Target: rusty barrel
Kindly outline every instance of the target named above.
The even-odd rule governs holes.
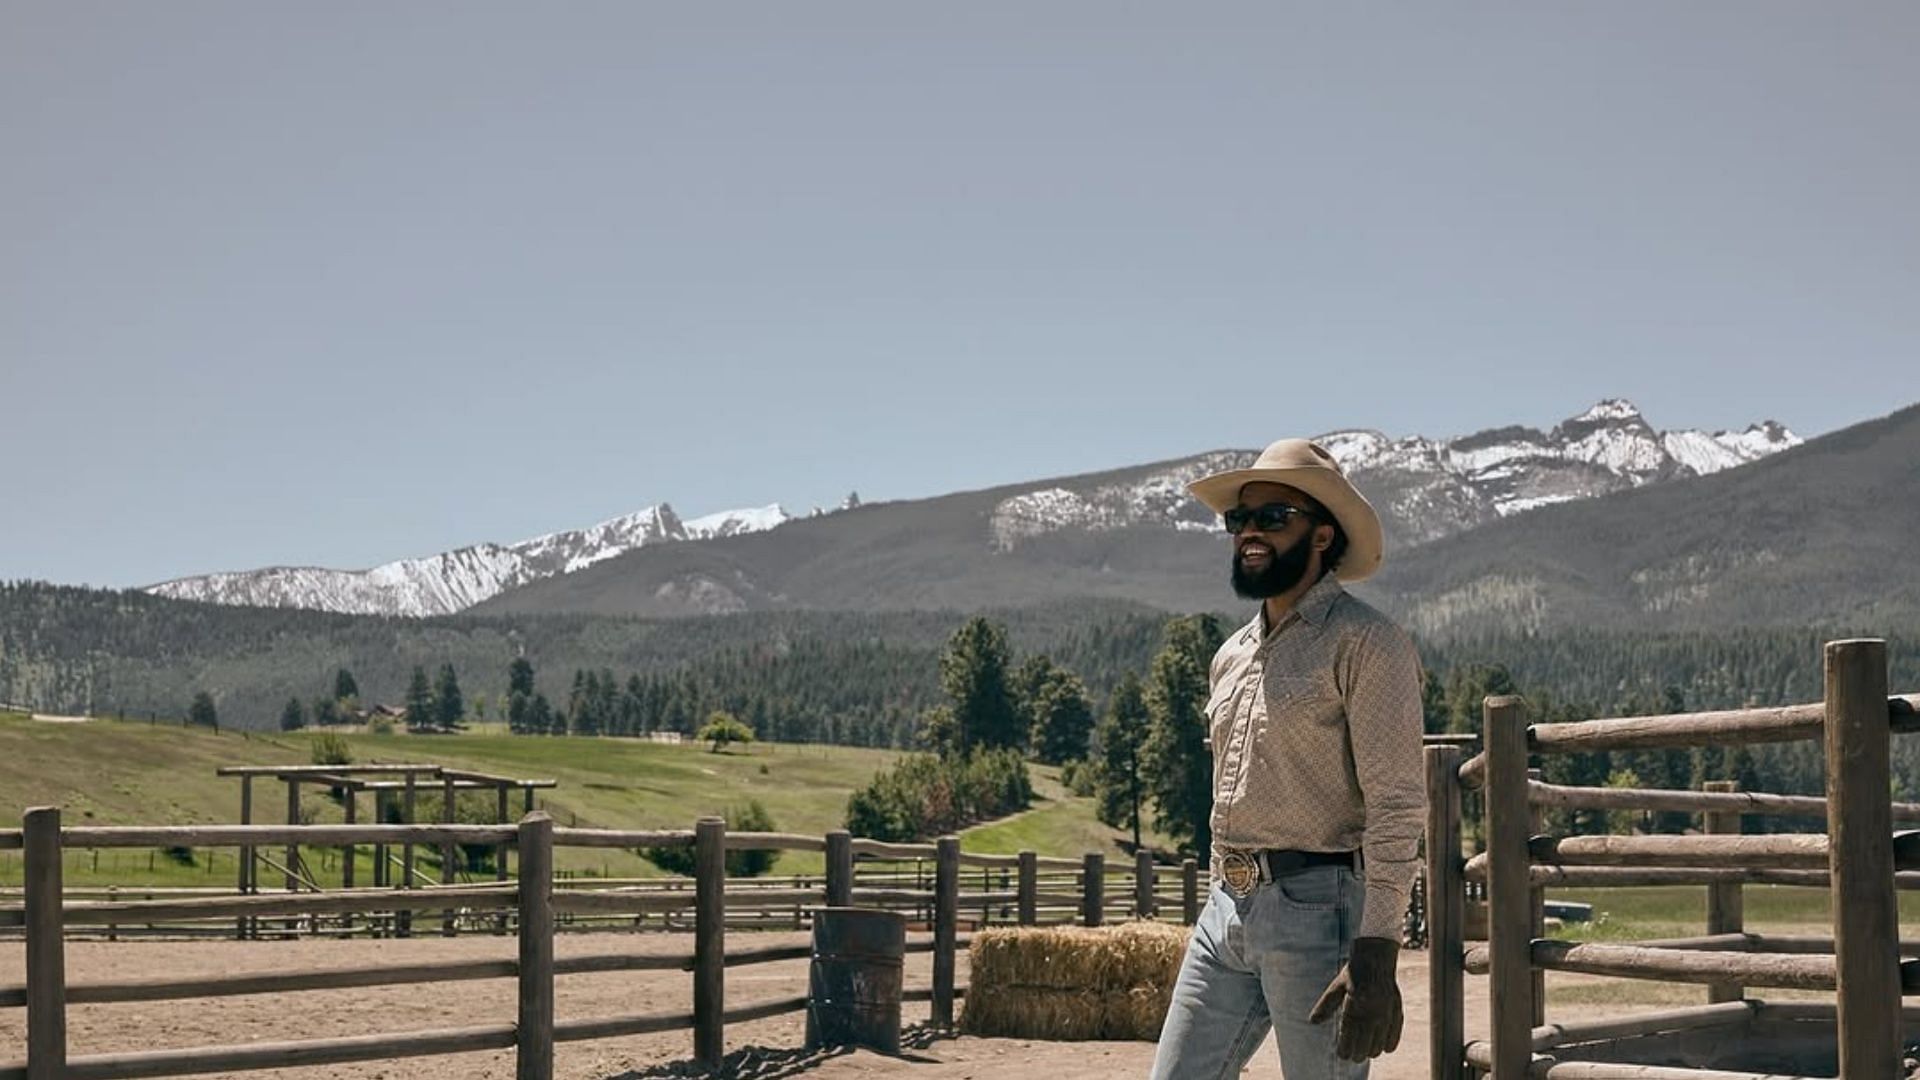
[[[807,1020],[808,1047],[862,1045],[888,1053],[899,1053],[906,918],[903,913],[847,907],[826,907],[813,911],[813,940]]]

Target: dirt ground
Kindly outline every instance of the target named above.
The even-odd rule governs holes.
[[[142,1003],[69,1006],[69,1053],[81,1054],[368,1034],[513,1021],[517,1003],[512,979]],[[728,1027],[726,1075],[761,1080],[785,1077],[843,1080],[908,1074],[915,1080],[1038,1078],[1069,1080],[1147,1075],[1154,1044],[1110,1042],[1063,1043],[950,1036],[928,1030],[925,1003],[905,1006],[908,1047],[898,1059],[867,1051],[805,1052],[803,1013]],[[74,983],[375,964],[516,956],[512,937],[465,936],[451,939],[324,941],[71,942],[67,950],[68,979]],[[556,980],[556,1017],[570,1019],[691,1009],[691,976],[676,971],[567,975]],[[559,1044],[555,1072],[568,1080],[616,1080],[703,1075],[691,1062],[691,1032]],[[287,1080],[511,1080],[515,1069],[511,1050],[352,1065],[312,1067],[220,1077],[272,1075]],[[1404,953],[1400,971],[1408,1025],[1399,1051],[1374,1062],[1376,1080],[1414,1080],[1428,1076],[1427,967],[1424,953]],[[806,993],[807,961],[798,960],[728,970],[726,991],[728,1008]],[[686,934],[562,934],[555,949],[560,956],[615,952],[684,953],[692,946]],[[0,1008],[0,1062],[24,1058],[25,1010]],[[1468,1037],[1486,1031],[1486,979],[1468,978]],[[17,940],[0,948],[0,986],[24,982],[24,947]],[[905,983],[910,988],[931,985],[930,954],[909,955]],[[1270,1038],[1246,1075],[1279,1077],[1277,1055]],[[729,935],[758,944],[802,943],[806,934]]]

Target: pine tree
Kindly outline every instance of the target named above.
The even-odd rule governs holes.
[[[510,694],[507,710],[509,731],[513,734],[532,734],[528,721],[529,695],[522,691],[516,690]]]
[[[954,633],[940,662],[941,683],[951,704],[958,747],[963,753],[974,749],[1021,748],[1026,738],[1008,686],[1009,652],[1004,628],[983,618],[973,618]]]
[[[1014,671],[1008,681],[1009,691],[1018,715],[1025,746],[1037,751],[1040,741],[1042,699],[1054,676],[1056,666],[1050,657],[1044,654],[1036,654],[1025,659]]]
[[[1051,666],[1032,706],[1034,719],[1032,743],[1034,754],[1040,762],[1051,764],[1062,764],[1087,758],[1089,738],[1095,720],[1084,682],[1075,674],[1061,667]]]
[[[281,731],[295,731],[304,728],[307,722],[304,707],[297,697],[290,697],[281,714],[279,725]]]
[[[315,698],[311,708],[312,722],[315,726],[325,728],[337,725],[340,721],[339,717],[337,700],[331,697],[324,697]]]
[[[352,698],[357,699],[360,693],[356,680],[348,669],[341,667],[336,672],[333,697],[337,700]]]
[[[1144,791],[1140,753],[1147,734],[1150,718],[1143,690],[1137,675],[1128,671],[1117,687],[1096,732],[1101,757],[1097,788],[1097,817],[1109,826],[1130,828],[1136,851],[1141,844],[1141,823],[1140,810]]]
[[[216,706],[210,693],[203,690],[194,695],[188,710],[188,722],[195,726],[204,726],[218,730],[218,718]]]
[[[523,655],[515,658],[509,665],[509,694],[522,694],[530,699],[535,692],[534,680],[535,674],[532,664]]]
[[[554,730],[556,719],[549,703],[544,695],[535,693],[527,710],[526,723],[528,732],[532,734],[565,734],[564,725],[558,731]]]
[[[411,732],[430,731],[439,718],[430,682],[423,667],[416,664],[413,669],[405,699],[406,723]]]
[[[1224,638],[1218,620],[1209,614],[1173,619],[1167,626],[1163,647],[1153,660],[1146,696],[1150,722],[1146,745],[1147,785],[1155,801],[1155,827],[1173,839],[1182,850],[1204,858],[1210,847],[1210,817],[1212,806],[1212,759],[1205,742],[1208,731],[1207,703],[1211,660]]]
[[[450,732],[464,727],[465,705],[454,667],[446,662],[439,670],[434,697],[436,723],[442,729]]]

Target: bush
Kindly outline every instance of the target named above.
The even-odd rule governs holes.
[[[349,744],[339,734],[328,732],[313,736],[310,741],[310,755],[312,764],[326,766],[337,766],[352,765],[353,757]]]
[[[750,800],[746,805],[727,808],[724,815],[729,832],[775,832],[778,828],[764,806],[757,800]],[[726,872],[729,877],[757,877],[768,873],[777,861],[779,852],[770,850],[739,850],[726,853]],[[637,853],[664,871],[685,876],[693,876],[695,872],[695,850],[691,845],[642,849]]]
[[[368,722],[368,731],[372,734],[380,736],[391,736],[395,730],[395,726],[391,717],[382,715],[375,717]]]
[[[856,836],[887,841],[914,841],[948,833],[968,825],[1025,808],[1031,802],[1032,788],[1026,765],[1019,753],[1011,749],[976,750],[963,756],[944,758],[921,754],[904,759],[890,771],[878,773],[869,785],[850,796],[845,827]]]
[[[718,752],[729,743],[750,744],[755,741],[754,731],[731,714],[721,711],[715,711],[709,717],[707,723],[694,735],[695,741],[712,743],[711,752]]]
[[[1096,794],[1099,777],[1099,770],[1096,763],[1087,760],[1067,761],[1061,769],[1061,781],[1070,793],[1078,797],[1091,797]]]

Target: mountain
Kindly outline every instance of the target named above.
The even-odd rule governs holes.
[[[1441,442],[1417,437],[1395,440],[1375,431],[1340,431],[1320,439],[1381,511],[1393,539],[1407,548],[1542,506],[1590,498],[1665,480],[1714,473],[1800,445],[1802,439],[1775,421],[1764,421],[1739,432],[1655,431],[1631,402],[1611,398],[1547,431],[1518,426],[1493,429]]]
[[[239,605],[300,608],[341,613],[416,616],[442,615],[460,611],[506,590],[556,575],[568,574],[646,545],[734,536],[773,528],[791,518],[779,505],[718,513],[683,522],[666,503],[580,529],[555,533],[508,545],[485,543],[421,558],[401,560],[365,570],[341,570],[312,567],[277,567],[183,578],[148,587],[145,591],[166,597]]]
[[[1599,630],[1724,630],[1742,627],[1783,626],[1876,632],[1920,620],[1920,405],[1818,438],[1743,468],[1663,483],[1516,516],[1403,552],[1366,588],[1427,639],[1490,633],[1530,633],[1574,627]]]
[[[1129,601],[1172,610],[1226,610],[1238,606],[1225,584],[1225,545],[1212,514],[1185,493],[1186,483],[1202,475],[1251,463],[1255,450],[1223,450],[1172,461],[926,499],[879,504],[786,524],[777,530],[696,544],[657,545],[503,593],[476,607],[478,613],[517,614],[560,612],[670,616],[789,609],[844,610],[970,610],[1079,598]],[[1392,440],[1377,432],[1343,431],[1321,436],[1381,510],[1391,549],[1405,550],[1493,522],[1526,517],[1522,511],[1695,477],[1796,446],[1800,438],[1771,421],[1741,433],[1657,432],[1627,402],[1608,401],[1547,431],[1511,427],[1448,441]]]
[[[497,610],[577,609],[683,615],[784,607],[913,608],[940,596],[959,606],[1022,602],[1027,590],[1016,567],[1033,556],[1048,575],[1080,549],[1099,559],[1089,593],[1178,606],[1192,583],[1162,586],[1101,580],[1139,562],[1157,552],[1187,552],[1193,545],[1174,536],[1132,536],[1137,529],[1206,534],[1216,522],[1184,489],[1192,478],[1251,462],[1257,450],[1222,450],[1169,462],[932,499],[887,504],[885,517],[860,516],[852,530],[812,528],[830,514],[815,510],[805,536],[780,535],[804,546],[824,537],[866,563],[827,574],[845,587],[775,585],[767,577],[769,566],[732,567],[727,554],[684,551],[641,569],[648,595],[618,586],[602,597],[605,575],[506,602]],[[1515,426],[1439,441],[1362,430],[1338,431],[1319,436],[1381,509],[1392,544],[1409,548],[1543,505],[1589,498],[1677,477],[1709,474],[1799,445],[1799,437],[1770,420],[1741,432],[1655,431],[1630,402],[1609,399],[1547,431]],[[509,545],[484,544],[359,571],[281,567],[177,579],[148,589],[158,595],[231,604],[306,608],[347,613],[423,616],[460,612],[504,593],[569,576],[639,549],[660,549],[667,541],[712,541],[765,532],[795,519],[777,505],[680,521],[666,503],[597,525]],[[916,521],[926,514],[969,537],[961,550],[943,551],[932,578],[952,577],[961,563],[984,575],[1010,570],[1005,579],[944,590],[894,592],[875,585],[911,561],[908,552],[927,539],[902,534],[883,551],[866,533],[873,522]],[[1041,583],[1051,596],[1077,576]],[[1086,533],[1129,533],[1090,545]],[[1049,550],[1017,551],[1051,537]],[[839,512],[862,508],[852,494]],[[984,524],[985,546],[974,542]]]

